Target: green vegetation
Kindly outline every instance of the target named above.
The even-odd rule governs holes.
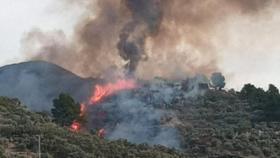
[[[80,116],[81,110],[80,112],[80,107],[79,103],[75,103],[74,99],[69,95],[67,94],[63,94],[63,93],[59,95],[59,97],[53,100],[53,109],[51,109],[52,114],[54,118],[54,122],[62,126],[69,126],[75,120],[79,122],[82,122],[84,117]]]
[[[36,153],[38,150],[38,135],[41,135],[41,144],[42,158],[105,158],[144,157],[150,157],[157,158],[168,157],[168,158],[185,157],[173,149],[169,149],[161,146],[149,146],[145,144],[139,145],[132,144],[124,140],[113,141],[109,141],[102,139],[95,135],[92,135],[86,132],[72,132],[66,127],[61,127],[53,123],[48,116],[28,111],[18,100],[0,97],[0,158],[4,157],[3,152],[6,158],[11,158],[26,157],[31,158],[36,157]]]
[[[280,131],[279,133],[280,126],[280,122],[266,122],[260,121],[254,122],[251,118],[262,115],[264,113],[258,113],[259,110],[254,110],[253,105],[248,100],[239,98],[239,94],[233,91],[228,92],[224,91],[210,90],[204,96],[199,98],[196,100],[184,100],[180,98],[172,105],[171,109],[176,112],[176,117],[169,120],[176,122],[177,128],[181,131],[183,147],[186,155],[190,157],[207,158],[205,157],[218,158],[276,158],[280,157]]]
[[[5,158],[4,151],[4,150],[3,146],[0,146],[0,158]]]
[[[245,84],[240,93],[240,98],[244,100],[248,100],[249,102],[252,106],[254,110],[259,110],[263,112],[263,113],[259,118],[260,121],[280,121],[280,96],[278,88],[271,84],[270,83],[269,87],[267,91],[265,91],[261,88],[256,88],[254,85],[250,84]]]
[[[66,119],[61,117],[72,111],[79,112],[68,107],[79,106],[71,97],[66,95],[60,95],[54,102],[57,113],[61,112],[62,114],[55,118],[57,124],[53,123],[53,119],[43,113],[34,113],[29,111],[17,100],[0,97],[0,158],[5,157],[9,158],[24,157],[34,158],[38,149],[38,135],[41,135],[41,141],[42,157],[47,158],[59,158],[63,157],[76,158],[81,158],[102,157],[100,158],[149,157],[157,158],[166,157],[193,157],[204,158],[208,157],[217,158],[275,158],[280,157],[280,117],[280,97],[279,90],[274,85],[270,85],[266,91],[251,84],[246,84],[240,92],[230,91],[211,90],[207,91],[205,95],[194,99],[186,98],[183,96],[177,96],[171,104],[162,108],[172,111],[172,115],[166,117],[161,120],[164,125],[175,127],[179,130],[181,138],[182,148],[180,152],[173,149],[166,148],[162,146],[150,146],[146,144],[142,144],[138,145],[130,143],[125,140],[111,141],[101,138],[86,131],[74,132],[68,129],[69,120],[78,119],[76,118]],[[64,108],[57,110],[59,106]]]

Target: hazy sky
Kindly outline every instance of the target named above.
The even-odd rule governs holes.
[[[227,74],[230,79],[230,87],[239,88],[244,84],[250,82],[262,87],[267,88],[269,83],[276,84],[279,88],[280,84],[280,28],[280,10],[275,10],[273,14],[257,20],[247,19],[245,18],[236,20],[236,22],[230,22],[227,27],[229,28],[228,33],[228,40],[220,44],[220,52],[222,59],[220,63],[220,67],[222,68],[223,72]],[[228,21],[235,21],[234,17]]]
[[[61,29],[67,34],[71,34],[72,29],[75,22],[80,13],[76,10],[71,9],[70,11],[62,7],[59,3],[54,0],[0,0],[0,18],[1,22],[0,29],[0,52],[1,56],[0,61],[0,66],[9,63],[16,61],[22,60],[22,54],[20,54],[21,44],[21,39],[23,35],[29,31],[34,28],[39,28],[45,31],[56,29]]]
[[[244,83],[250,82],[266,88],[268,83],[272,83],[280,86],[280,15],[280,11],[276,11],[273,15],[268,18],[262,19],[256,23],[246,18],[240,20],[232,19],[228,19],[236,22],[224,23],[228,26],[220,26],[223,27],[228,27],[228,33],[229,39],[223,43],[219,43],[220,60],[219,65],[224,74],[226,74],[228,81],[228,87],[231,87],[239,89]],[[67,35],[71,35],[72,29],[78,18],[83,13],[77,8],[65,9],[56,0],[0,0],[0,18],[1,22],[0,29],[0,66],[23,60],[23,56],[21,53],[21,39],[24,34],[34,28],[39,28],[45,31],[60,29],[64,31]]]

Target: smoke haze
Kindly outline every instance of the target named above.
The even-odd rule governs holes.
[[[147,83],[143,83],[139,88],[132,90],[127,90],[121,91],[105,98],[98,103],[91,106],[90,105],[86,115],[88,120],[87,125],[89,129],[97,130],[102,128],[106,128],[106,137],[113,140],[122,138],[134,143],[139,143],[158,144],[179,149],[181,146],[181,138],[180,133],[176,127],[182,124],[176,116],[174,111],[169,108],[174,105],[174,103],[180,100],[184,100],[194,99],[198,96],[203,95],[205,91],[198,86],[202,83],[208,84],[208,80],[202,74],[193,78],[189,78],[187,83],[188,87],[183,89],[182,82],[172,82],[159,79],[155,79],[151,80]]]
[[[87,15],[82,18],[76,26],[74,35],[70,38],[66,38],[63,32],[57,31],[51,32],[42,32],[38,29],[30,32],[23,39],[23,45],[24,51],[30,58],[46,60],[59,65],[85,77],[98,75],[113,66],[121,68],[125,66],[128,71],[135,72],[138,77],[145,78],[151,78],[155,76],[160,76],[168,78],[179,78],[199,73],[208,74],[220,69],[221,54],[220,53],[221,45],[227,45],[228,39],[228,28],[226,24],[230,24],[238,21],[242,18],[247,18],[253,23],[270,16],[273,11],[279,6],[279,2],[275,0],[252,0],[248,1],[238,0],[233,1],[221,0],[217,1],[193,0],[153,0],[149,1],[139,0],[86,0],[79,2],[66,0],[66,5],[81,5],[88,9]]]

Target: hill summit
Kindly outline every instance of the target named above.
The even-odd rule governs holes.
[[[37,111],[43,111],[41,110],[49,111],[51,107],[53,98],[54,98],[63,92],[71,94],[75,99],[79,101],[85,99],[88,95],[90,91],[91,86],[93,79],[85,79],[78,76],[54,64],[43,61],[31,61],[27,62],[5,66],[0,68],[0,96],[14,97],[18,98],[31,109]]]

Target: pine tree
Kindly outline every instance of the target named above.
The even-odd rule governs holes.
[[[59,97],[54,99],[53,102],[53,109],[51,109],[52,114],[54,118],[54,122],[62,126],[68,126],[75,120],[81,120],[80,112],[80,108],[79,103],[75,103],[74,99],[69,95],[67,94],[63,94],[63,93],[59,95]]]

